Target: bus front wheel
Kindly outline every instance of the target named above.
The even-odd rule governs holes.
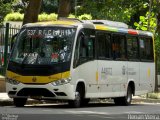
[[[78,88],[77,88],[75,96],[75,100],[71,100],[68,102],[70,107],[77,108],[81,106],[82,98],[82,93],[80,89]]]
[[[14,98],[13,101],[15,106],[18,107],[22,107],[26,104],[27,100],[27,98]]]

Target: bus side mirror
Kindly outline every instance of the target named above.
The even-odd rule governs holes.
[[[11,50],[12,50],[14,43],[18,34],[18,33],[14,35],[13,35],[11,39]]]

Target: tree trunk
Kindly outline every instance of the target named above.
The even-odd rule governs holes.
[[[157,28],[156,32],[157,32],[159,36],[160,34],[160,11],[157,15]]]
[[[159,37],[160,39],[160,10],[159,5],[160,7],[160,1],[158,0],[155,1],[158,3],[156,3],[158,7],[157,8],[157,26],[156,33],[158,33],[157,40],[160,40]],[[160,52],[156,51],[156,75],[155,88],[155,92],[156,92],[160,91],[158,89],[158,76],[157,78],[158,72],[158,67],[159,69],[158,64],[159,59],[160,61],[160,55],[158,53]]]
[[[159,69],[158,64],[158,62],[160,59],[159,60],[160,56],[158,53],[160,52],[156,51],[156,61],[155,59],[156,67],[156,76],[155,80],[156,78],[155,85],[155,92],[156,92],[160,91],[158,89],[158,76],[157,78],[158,72],[158,67]],[[158,33],[157,40],[160,40],[159,37],[160,39],[160,10],[157,15],[157,26],[156,33]]]
[[[68,17],[68,16],[70,12],[71,6],[71,0],[59,0],[59,4],[58,13],[58,18],[61,17]]]
[[[39,21],[38,20],[38,16],[41,6],[41,4],[42,0],[29,0],[29,3],[24,16],[23,25],[27,23],[31,23]]]

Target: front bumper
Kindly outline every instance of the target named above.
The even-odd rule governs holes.
[[[25,98],[42,99],[42,100],[49,99],[58,99],[63,100],[61,99],[66,100],[74,100],[75,98],[75,93],[74,86],[69,83],[67,84],[57,86],[53,86],[51,83],[40,85],[31,84],[27,84],[19,83],[18,85],[14,85],[9,83],[6,83],[6,89],[9,97],[12,98]]]

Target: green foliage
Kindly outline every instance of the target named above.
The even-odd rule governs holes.
[[[78,19],[83,20],[91,20],[92,18],[93,17],[89,14],[85,14],[78,16]]]
[[[43,13],[38,16],[38,21],[41,21],[39,22],[44,21],[48,21],[48,15],[45,13]]]
[[[6,15],[5,20],[6,21],[23,21],[24,15],[25,14],[21,14],[17,12],[13,13],[10,13]]]
[[[154,13],[153,12],[150,14],[150,18],[149,15],[149,13],[147,12],[145,16],[141,16],[139,17],[140,21],[138,23],[136,22],[133,24],[137,27],[135,28],[139,30],[144,30],[144,31],[148,30],[154,33],[155,33],[156,27],[157,26],[156,21],[156,17]]]
[[[43,0],[41,7],[41,13],[47,13],[48,14],[58,11],[58,0]]]
[[[44,21],[50,21],[57,20],[57,14],[53,13],[49,14],[49,15],[45,13],[43,13],[38,16],[38,21],[41,21],[39,22]]]
[[[160,58],[160,35],[156,35],[155,38],[155,47],[157,58]]]
[[[47,13],[48,14],[58,11],[58,0],[43,0],[41,7],[41,9],[40,13]],[[24,13],[26,8],[27,8],[28,2],[28,0],[11,0],[13,1],[12,4],[12,10],[13,12],[17,12]]]
[[[14,13],[10,13],[6,15],[5,20],[6,21],[23,21],[24,16],[25,15],[20,13],[16,12]],[[44,21],[48,21],[57,20],[57,14],[53,13],[49,14],[43,13],[38,16],[38,21],[41,21],[39,22]]]
[[[3,23],[1,22],[3,22],[5,15],[11,11],[11,5],[9,0],[8,2],[4,0],[0,0],[0,27]]]
[[[149,93],[148,96],[148,98],[155,99],[160,99],[160,93]]]
[[[6,21],[23,21],[24,16],[25,15],[17,12],[13,13],[10,13],[6,15],[5,20]],[[53,21],[57,20],[57,17],[58,15],[54,13],[49,14],[43,13],[38,16],[38,21],[42,22],[43,21]],[[82,15],[81,15],[77,17],[78,19],[83,20],[91,20],[92,18],[93,17],[89,14],[84,14]],[[70,14],[68,18],[76,18],[73,14]]]
[[[75,15],[71,14],[67,17],[70,18],[76,18]]]
[[[52,13],[48,15],[48,20],[57,20],[57,17],[58,15],[54,13]]]
[[[133,0],[135,1],[127,0],[129,1],[123,0],[114,0],[116,1],[108,0],[82,0],[84,1],[80,3],[82,4],[78,4],[77,6],[81,6],[77,9],[77,15],[84,14],[84,12],[85,10],[85,13],[90,14],[92,15],[93,19],[106,19],[110,20],[119,21],[132,24],[131,17],[132,19],[135,14],[139,14],[142,9],[144,10],[143,5],[145,3],[147,3],[146,0]],[[78,2],[80,2],[79,0]]]
[[[12,11],[15,12],[24,13],[26,8],[27,8],[28,2],[27,0],[11,0],[13,1],[12,4]]]

